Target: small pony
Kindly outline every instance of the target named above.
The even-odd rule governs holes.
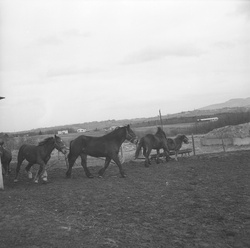
[[[42,177],[43,182],[47,182],[47,174],[46,169],[45,167],[51,156],[52,150],[56,149],[64,154],[68,153],[67,152],[67,148],[60,137],[55,135],[54,137],[49,137],[40,142],[37,146],[35,145],[30,145],[24,144],[20,147],[17,160],[18,160],[16,170],[16,175],[14,181],[15,182],[19,181],[18,180],[18,176],[22,162],[26,159],[28,161],[28,165],[26,167],[26,171],[28,174],[29,178],[32,178],[32,174],[30,171],[31,167],[35,164],[36,164],[40,165],[39,169],[34,179],[34,183],[38,183],[39,176],[40,177]]]
[[[167,143],[169,150],[171,150],[175,151],[175,160],[178,161],[177,157],[178,153],[178,152],[182,146],[182,143],[188,144],[188,139],[185,135],[181,134],[177,135],[175,138],[171,139],[173,138],[167,138]]]
[[[159,153],[160,149],[163,149],[164,151],[164,155],[167,162],[169,159],[169,151],[167,143],[167,138],[165,133],[159,126],[157,130],[157,131],[154,135],[152,134],[148,134],[141,138],[137,146],[137,148],[135,154],[135,159],[137,159],[141,150],[142,147],[143,149],[143,154],[145,158],[145,167],[148,167],[151,163],[149,156],[151,152],[152,149],[155,149],[157,152],[156,162],[157,164],[160,162],[159,159]]]

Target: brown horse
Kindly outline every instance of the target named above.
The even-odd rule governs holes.
[[[71,141],[70,146],[70,151],[68,155],[68,159],[69,165],[68,169],[66,173],[66,177],[70,177],[72,172],[72,168],[76,160],[80,155],[81,159],[81,163],[84,169],[86,176],[93,179],[93,175],[90,172],[87,166],[87,156],[98,157],[105,157],[105,164],[103,168],[99,170],[99,177],[102,177],[105,171],[108,167],[112,159],[116,163],[120,171],[121,177],[125,177],[125,174],[122,168],[121,162],[120,162],[118,153],[122,144],[126,139],[129,141],[134,143],[136,140],[136,136],[130,127],[130,125],[125,126],[116,128],[114,131],[100,137],[95,137],[82,135]]]
[[[154,135],[152,134],[148,134],[141,138],[137,146],[137,148],[135,154],[135,159],[137,159],[141,150],[142,147],[143,149],[143,154],[145,158],[145,167],[148,167],[151,163],[149,157],[150,154],[152,149],[155,149],[157,152],[156,162],[159,163],[159,153],[160,149],[163,149],[166,160],[167,162],[169,158],[169,150],[167,144],[167,140],[165,132],[159,127],[158,127],[157,131]]]
[[[22,163],[25,159],[28,161],[28,165],[26,167],[26,171],[30,177],[28,178],[32,178],[32,173],[30,172],[30,168],[35,164],[36,164],[40,165],[39,170],[35,177],[34,182],[38,183],[38,179],[42,176],[42,179],[45,183],[47,180],[47,174],[46,169],[45,167],[50,158],[50,156],[53,150],[56,149],[66,155],[67,149],[65,145],[60,137],[55,135],[54,137],[49,137],[40,142],[37,146],[35,145],[29,145],[25,144],[20,147],[18,154],[18,160],[16,170],[16,175],[14,181],[15,182],[17,182],[18,175],[20,170],[20,167]]]
[[[3,147],[3,143],[1,143],[0,148],[0,152],[1,162],[4,169],[4,175],[8,175],[10,174],[10,170],[9,166],[12,159],[12,155],[10,151]]]
[[[167,138],[167,143],[169,150],[171,150],[175,151],[175,160],[178,161],[177,157],[178,153],[178,152],[182,146],[182,143],[188,144],[188,139],[185,135],[181,134],[177,135],[175,138],[171,139],[173,138]]]

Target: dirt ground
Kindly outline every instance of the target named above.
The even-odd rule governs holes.
[[[155,162],[148,168],[144,167],[143,160],[127,162],[123,166],[127,174],[127,178],[120,178],[117,166],[111,165],[102,179],[97,178],[91,179],[86,178],[83,169],[77,165],[73,170],[72,179],[65,179],[66,170],[64,162],[60,159],[60,164],[49,169],[49,184],[34,184],[24,172],[24,165],[21,169],[20,182],[13,184],[15,163],[11,163],[12,173],[9,178],[4,179],[5,190],[0,192],[0,247],[23,247],[27,248],[50,247],[66,248],[71,247],[81,248],[136,247],[160,248],[175,247],[217,247],[222,248],[229,247],[239,248],[250,247],[250,150],[243,150],[224,153],[203,154],[195,156],[180,158],[178,162],[172,160],[167,163],[155,164]],[[100,166],[94,166],[89,169],[96,177]]]

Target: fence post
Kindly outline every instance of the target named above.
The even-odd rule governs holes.
[[[223,151],[226,152],[225,148],[224,139],[223,141],[223,136],[221,136],[222,142]]]
[[[0,158],[0,189],[4,189],[3,178],[2,172],[2,168],[1,155]]]
[[[193,151],[194,157],[196,155],[195,148],[195,146],[193,134],[192,135],[192,139]]]
[[[159,110],[160,123],[161,125],[162,130],[163,130],[163,126],[161,114],[161,110]]]

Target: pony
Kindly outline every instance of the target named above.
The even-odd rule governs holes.
[[[158,165],[159,161],[159,153],[160,149],[163,149],[164,151],[164,155],[167,162],[169,159],[169,151],[167,143],[167,138],[165,132],[161,129],[163,128],[158,127],[157,130],[158,131],[154,134],[148,134],[141,138],[137,146],[135,154],[135,159],[137,159],[141,150],[142,147],[143,149],[143,154],[145,158],[145,167],[148,167],[151,163],[149,156],[153,148],[154,149],[157,151],[156,161]]]
[[[177,135],[175,138],[171,139],[173,138],[167,138],[167,143],[169,150],[171,150],[175,152],[175,160],[178,161],[177,157],[178,153],[178,152],[182,146],[183,143],[188,144],[188,139],[185,135],[181,134]]]
[[[12,159],[12,155],[10,151],[3,147],[3,143],[1,143],[0,146],[0,155],[2,166],[4,169],[4,173],[2,174],[7,175],[11,174],[10,173],[10,169],[9,166]]]
[[[123,127],[119,127],[107,134],[99,137],[95,137],[82,135],[79,136],[75,139],[70,142],[70,150],[68,156],[68,169],[66,173],[66,177],[71,178],[72,168],[76,160],[80,155],[81,159],[81,164],[84,170],[87,177],[89,178],[93,178],[93,176],[90,172],[87,166],[87,156],[98,157],[105,157],[105,163],[103,168],[99,170],[98,174],[101,178],[108,167],[112,159],[116,163],[120,171],[121,177],[126,177],[125,173],[122,167],[118,154],[121,146],[124,141],[127,140],[133,143],[137,143],[137,139],[135,134],[130,127],[129,125]]]
[[[64,154],[66,154],[67,150],[67,148],[60,137],[55,135],[54,137],[49,137],[38,143],[38,145],[31,145],[23,144],[20,148],[18,154],[17,161],[18,159],[16,170],[16,175],[14,181],[15,182],[19,181],[18,180],[18,176],[22,162],[26,159],[28,162],[28,164],[25,169],[28,174],[29,178],[32,178],[32,172],[31,174],[30,169],[34,164],[38,164],[40,166],[38,171],[33,181],[37,184],[40,177],[42,178],[43,182],[47,182],[47,178],[46,165],[50,158],[53,150],[56,149]]]

